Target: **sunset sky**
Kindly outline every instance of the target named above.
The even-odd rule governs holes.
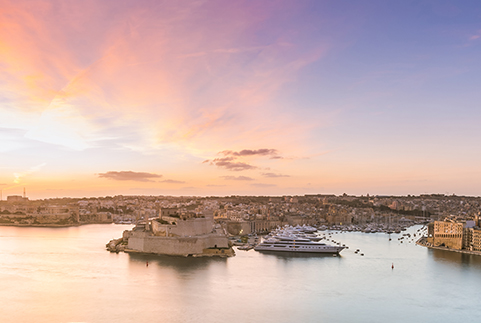
[[[341,0],[285,1],[192,1],[88,0],[28,1],[0,0],[0,187],[4,200],[7,195],[21,195],[25,186],[30,199],[117,195],[223,195],[384,194],[400,195],[434,193],[481,196],[481,5],[480,1],[345,1]]]

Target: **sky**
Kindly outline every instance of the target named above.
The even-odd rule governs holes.
[[[338,194],[363,195],[398,195],[434,193],[481,196],[481,3],[477,1],[429,1],[259,0],[241,1],[50,0],[0,1],[0,189],[3,197],[23,194],[24,187],[30,199],[124,195],[182,195],[193,196]]]

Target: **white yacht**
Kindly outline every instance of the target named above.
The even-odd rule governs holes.
[[[278,228],[274,230],[268,235],[265,238],[265,240],[271,238],[280,238],[280,237],[285,239],[289,238],[291,240],[307,239],[311,241],[315,241],[316,242],[321,240],[325,238],[311,232],[313,231],[309,229],[310,227],[306,230],[298,230],[297,227],[302,228],[301,226],[294,227],[286,225],[282,228]],[[318,229],[312,228],[316,231]]]
[[[259,251],[291,252],[300,253],[317,253],[334,254],[338,254],[346,247],[340,246],[336,246],[326,245],[325,243],[315,242],[305,238],[280,236],[279,236],[265,240],[253,249]]]

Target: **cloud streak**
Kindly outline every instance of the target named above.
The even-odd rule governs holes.
[[[46,163],[42,163],[27,170],[22,172],[16,172],[12,175],[14,175],[14,182],[15,184],[19,184],[23,179],[25,177],[38,171],[43,167],[47,164]]]
[[[160,182],[166,183],[177,184],[184,184],[187,182],[183,181],[169,179],[164,180],[160,181]]]
[[[278,155],[279,153],[277,149],[269,149],[266,148],[262,149],[244,149],[239,151],[227,150],[222,151],[217,153],[226,157],[221,157],[210,160],[206,160],[202,163],[207,163],[222,168],[232,171],[240,171],[257,169],[259,167],[250,164],[242,160],[243,158],[266,157],[271,157],[268,159],[282,159],[282,157]]]
[[[245,149],[244,150],[238,151],[234,151],[226,150],[221,152],[222,155],[229,156],[243,157],[246,156],[277,156],[279,152],[275,149],[259,149],[255,150]]]
[[[276,184],[272,184],[260,183],[254,183],[252,184],[251,185],[251,186],[261,188],[274,187],[278,186]]]
[[[469,37],[470,42],[471,41],[478,40],[480,37],[481,39],[481,30],[479,30],[474,34]]]
[[[261,175],[265,177],[273,178],[290,177],[289,175],[278,174],[274,173],[262,173]]]
[[[122,171],[109,171],[109,172],[97,174],[99,178],[104,178],[112,180],[121,181],[128,181],[149,182],[154,182],[153,178],[154,179],[162,178],[162,175],[144,172]]]
[[[250,181],[254,180],[253,178],[245,176],[222,176],[220,177],[226,180],[230,180],[243,181]]]
[[[3,2],[0,11],[0,66],[0,89],[6,101],[0,108],[0,127],[2,114],[18,111],[35,113],[37,117],[35,125],[25,123],[21,125],[31,139],[82,151],[102,144],[104,138],[113,138],[124,148],[142,150],[158,149],[164,145],[177,145],[186,150],[210,151],[214,146],[223,147],[242,132],[246,140],[263,138],[278,139],[283,132],[272,115],[277,106],[270,102],[284,85],[291,81],[302,68],[320,58],[319,48],[301,44],[291,29],[301,30],[310,26],[300,24],[294,14],[299,5],[287,1],[254,3],[176,1],[155,5],[148,1],[87,1],[83,3],[56,1],[23,2]],[[272,151],[260,149],[232,152],[234,156],[272,155]],[[281,17],[276,14],[278,7],[295,10]],[[252,37],[260,32],[267,33],[265,37]],[[15,120],[23,120],[17,112]]]
[[[257,167],[244,162],[235,161],[235,157],[226,157],[222,158],[216,158],[212,160],[206,160],[202,163],[207,163],[211,165],[214,165],[220,168],[223,168],[230,171],[239,171],[252,170],[257,168]]]

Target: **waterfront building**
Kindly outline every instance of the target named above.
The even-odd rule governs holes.
[[[463,228],[462,249],[471,250],[473,250],[473,229],[475,226],[475,221],[471,220],[465,220],[467,221],[462,221],[463,225]]]
[[[473,250],[473,228],[469,227],[464,227],[466,228],[463,228],[462,248],[462,249],[469,250]]]
[[[452,221],[435,221],[428,229],[428,236],[427,241],[434,246],[444,246],[448,248],[461,250],[463,247],[463,223],[456,222]]]
[[[477,251],[481,251],[481,228],[477,227],[475,228],[473,228],[471,232],[472,236],[472,249],[470,250]]]

